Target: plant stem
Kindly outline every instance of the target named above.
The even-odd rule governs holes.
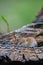
[[[2,16],[1,17],[7,25],[7,30],[9,33],[10,29],[9,31],[9,26],[8,21],[4,18],[6,17]]]

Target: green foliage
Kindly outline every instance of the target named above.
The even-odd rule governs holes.
[[[43,0],[0,0],[0,15],[3,15],[7,17],[8,18],[6,18],[9,24],[10,30],[11,31],[12,31],[21,27],[24,25],[31,23],[34,19],[37,14],[37,13],[43,6]]]

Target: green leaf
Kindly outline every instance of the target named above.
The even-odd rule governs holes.
[[[2,17],[1,15],[2,21],[3,19],[7,26],[7,30],[9,33],[10,29],[9,31],[9,26],[8,22],[3,15]]]

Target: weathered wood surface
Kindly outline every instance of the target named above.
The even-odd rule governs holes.
[[[38,61],[42,59],[43,59],[43,17],[41,18],[40,16],[37,23],[36,19],[35,22],[32,23],[22,27],[22,28],[19,29],[12,32],[8,33],[4,35],[0,35],[0,60],[5,61],[3,62],[7,62],[11,60],[12,61],[19,61],[23,62],[31,60],[34,61]],[[25,45],[23,46],[18,44],[20,41],[21,43],[22,44],[24,40],[23,39],[23,38],[27,40],[29,38],[27,37],[31,37],[35,38],[36,42],[37,40],[37,45],[39,46],[33,47],[28,47],[28,44],[26,47]]]

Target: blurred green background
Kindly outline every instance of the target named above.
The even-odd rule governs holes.
[[[35,16],[36,16],[38,11],[43,7],[43,0],[0,0],[0,31],[2,28],[3,31],[7,31],[5,22],[2,20],[1,16],[4,16],[8,22],[9,24],[10,31],[12,31],[21,27],[24,25],[25,25],[32,22],[33,19],[34,21]]]

